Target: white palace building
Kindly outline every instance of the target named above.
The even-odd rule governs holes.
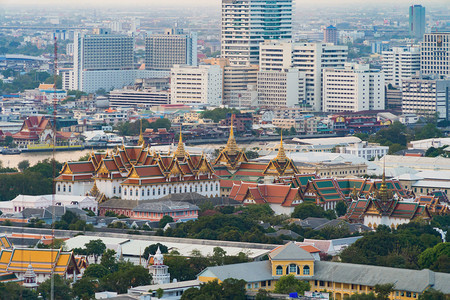
[[[64,195],[93,195],[99,203],[113,198],[136,201],[158,199],[170,194],[195,192],[207,197],[215,197],[220,195],[220,182],[206,156],[202,154],[191,155],[185,150],[181,135],[180,140],[175,153],[160,153],[152,152],[143,142],[141,137],[139,146],[122,146],[113,152],[97,153],[91,153],[88,161],[78,162],[66,162],[60,174],[56,179],[56,193]]]

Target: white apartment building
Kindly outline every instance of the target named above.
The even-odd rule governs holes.
[[[137,90],[133,89],[119,89],[111,91],[109,95],[110,106],[114,107],[119,106],[148,107],[156,106],[161,105],[170,104],[170,92],[166,91],[156,91],[154,88],[152,89]]]
[[[373,159],[377,157],[382,157],[388,154],[389,148],[388,146],[381,146],[378,144],[371,144],[367,142],[360,142],[362,143],[357,143],[339,148],[340,153],[350,154],[359,157],[369,160]]]
[[[258,106],[269,109],[273,109],[283,107],[293,107],[304,103],[305,97],[306,74],[297,69],[291,68],[280,71],[262,71],[258,72],[258,82],[257,86],[258,96]]]
[[[413,77],[412,79],[404,80],[402,86],[402,110],[403,114],[415,114],[421,116],[431,116],[437,114],[439,119],[450,119],[450,113],[449,107],[450,99],[450,80],[438,79],[432,79],[432,77]]]
[[[267,41],[261,44],[260,49],[261,53],[260,58],[260,71],[281,71],[287,68],[298,68],[298,71],[306,73],[305,103],[299,104],[306,104],[316,111],[322,111],[322,71],[327,68],[336,68],[343,67],[347,59],[348,47],[318,42],[316,43],[295,43],[283,41]]]
[[[385,75],[385,80],[386,84],[390,84],[396,87],[401,87],[403,79],[409,79],[418,72],[420,71],[420,46],[413,46],[409,47],[394,47],[390,50],[382,52],[382,70]]]
[[[241,97],[245,94],[247,98],[245,101],[247,101],[249,96],[251,97],[252,92],[248,89],[251,89],[257,85],[257,80],[259,65],[250,65],[248,66],[225,66],[223,69],[223,104],[226,105],[235,106],[239,99],[235,99]]]
[[[145,54],[145,69],[170,69],[175,65],[185,65],[196,66],[198,65],[197,54],[197,32],[191,32],[190,34],[184,33],[182,29],[175,28],[171,29],[166,29],[164,34],[159,34],[149,35],[145,40],[146,45]]]
[[[208,104],[212,106],[218,106],[222,104],[222,85],[223,75],[221,67],[217,65],[201,65],[197,67],[175,65],[171,70],[171,104],[182,104],[201,103]]]
[[[450,76],[450,32],[434,32],[432,33],[426,33],[423,40],[421,50],[421,75],[427,75],[432,74],[445,75]]]
[[[385,107],[385,87],[384,74],[377,70],[373,70],[369,69],[369,65],[363,65],[352,63],[346,63],[344,68],[332,68],[323,70],[323,111],[330,112],[355,112],[369,110],[383,110]]]
[[[230,59],[231,65],[237,65],[258,64],[259,58],[259,44],[265,40],[288,39],[292,39],[292,26],[293,0],[275,0],[271,1],[261,0],[222,0],[221,52],[221,57]]]
[[[74,41],[74,66],[72,71],[66,71],[62,73],[63,79],[63,89],[79,90],[90,93],[102,88],[108,91],[117,88],[132,84],[138,78],[169,77],[169,71],[145,70],[141,70],[133,69],[134,49],[134,38],[129,36],[112,34],[100,32],[97,34],[86,35],[81,33],[76,33]]]

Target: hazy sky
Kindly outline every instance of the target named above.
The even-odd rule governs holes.
[[[27,6],[42,6],[51,4],[59,7],[64,6],[68,6],[72,7],[77,6],[79,7],[91,5],[108,7],[115,6],[125,6],[129,7],[136,6],[159,6],[163,7],[176,6],[195,6],[199,5],[204,6],[216,6],[220,4],[221,0],[124,0],[44,0],[0,0],[0,8],[2,5],[11,6]],[[398,5],[422,4],[425,6],[432,4],[449,4],[448,0],[428,0],[424,1],[402,0],[329,0],[295,0],[295,1],[297,7],[303,5],[310,7],[317,5],[340,5],[345,4],[368,5],[372,6],[385,4]]]

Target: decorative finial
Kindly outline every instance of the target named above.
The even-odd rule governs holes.
[[[138,143],[138,145],[140,145],[144,146],[145,142],[143,137],[142,126],[142,119],[140,119],[140,133]]]
[[[234,114],[231,115],[231,120],[230,133],[228,141],[226,146],[224,150],[230,154],[236,154],[241,151],[240,150],[238,146],[234,137],[234,130],[233,126],[234,122]]]
[[[182,135],[182,127],[180,126],[179,143],[178,142],[177,148],[174,153],[174,156],[178,158],[184,158],[186,154],[186,153],[183,142]]]
[[[279,150],[277,155],[275,159],[281,161],[283,161],[287,159],[285,151],[283,145],[283,140],[282,129],[281,131],[281,137]]]

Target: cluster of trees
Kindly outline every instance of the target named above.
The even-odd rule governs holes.
[[[246,298],[245,281],[232,278],[224,280],[221,284],[216,280],[207,283],[201,284],[199,289],[197,288],[191,288],[186,290],[182,295],[181,300],[201,300],[205,299],[218,300],[226,300],[230,299],[237,300],[245,300]]]
[[[397,121],[396,121],[387,128],[381,129],[377,133],[373,135],[363,134],[356,134],[354,135],[360,138],[371,142],[378,143],[384,146],[389,146],[389,154],[393,154],[399,151],[403,150],[407,148],[407,143],[412,140],[416,140],[442,137],[443,135],[442,131],[436,127],[435,123],[429,123],[421,127],[417,127],[414,131],[405,125]]]
[[[417,269],[430,268],[435,271],[442,272],[450,272],[450,243],[441,243],[441,235],[430,225],[419,222],[409,222],[411,223],[401,225],[395,230],[383,225],[378,226],[376,232],[366,233],[363,237],[347,248],[340,255],[342,262],[351,263],[385,266],[400,268]]]
[[[93,231],[94,229],[93,225],[92,224],[88,224],[83,220],[81,220],[79,216],[71,211],[66,211],[63,216],[62,216],[60,221],[56,221],[54,225],[56,229],[71,230],[89,231]]]
[[[330,220],[334,219],[338,216],[344,216],[347,210],[347,205],[341,200],[336,206],[336,212],[333,210],[329,210],[325,211],[322,207],[318,206],[314,203],[306,202],[300,204],[295,207],[294,211],[291,216],[294,218],[305,219],[309,217],[324,218],[330,219]]]
[[[0,81],[1,82],[0,86],[0,90],[3,94],[7,94],[21,92],[27,89],[34,89],[38,87],[42,83],[53,83],[54,81],[53,77],[47,72],[41,72],[34,70],[24,74],[15,74],[16,76],[12,82],[13,83],[7,83]],[[57,88],[62,88],[62,78],[58,76],[57,81]]]
[[[267,205],[253,205],[245,207],[240,207],[236,209],[230,206],[224,208],[219,211],[207,211],[195,221],[189,221],[184,223],[180,223],[175,229],[169,228],[164,231],[160,230],[156,231],[158,235],[193,238],[199,239],[222,240],[261,243],[282,243],[282,239],[265,236],[266,230],[256,220],[267,221],[271,220],[271,224],[277,223],[281,223],[282,219],[278,219],[279,217],[275,216],[273,210]]]
[[[204,118],[211,119],[215,122],[226,119],[227,114],[231,113],[232,114],[236,114],[240,113],[240,111],[234,108],[214,108],[216,109],[203,111],[201,114],[201,118]]]
[[[0,200],[10,200],[21,194],[36,195],[51,194],[53,189],[53,161],[47,159],[37,163],[33,166],[26,168],[22,173],[12,174],[0,174]],[[62,164],[54,161],[56,173],[62,168]]]
[[[138,120],[139,121],[132,122],[128,122],[122,123],[117,125],[116,129],[118,130],[120,135],[124,136],[128,136],[139,135],[140,131],[141,122]],[[169,130],[171,126],[171,121],[165,118],[159,118],[161,119],[157,119],[155,122],[149,123],[147,119],[142,119],[142,131],[144,131],[148,128],[155,129],[161,128],[165,128]]]

